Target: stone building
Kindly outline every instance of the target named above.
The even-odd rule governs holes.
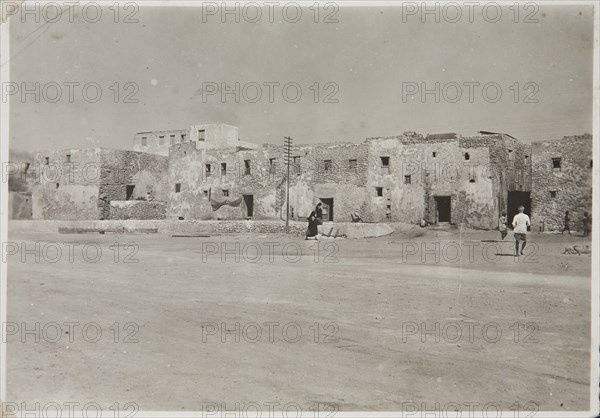
[[[111,202],[141,199],[145,199],[149,191],[156,202],[166,202],[167,190],[166,175],[167,169],[167,158],[159,155],[130,151],[98,148],[88,149],[68,149],[35,154],[34,163],[30,170],[35,172],[35,181],[32,187],[33,219],[59,219],[63,220],[106,219],[110,217]],[[142,210],[134,217],[143,218],[146,211]]]
[[[534,185],[532,192],[532,210],[533,214],[532,223],[543,224],[546,230],[562,229],[564,225],[564,212],[569,209],[571,216],[571,229],[576,230],[582,230],[581,220],[584,212],[592,213],[592,197],[593,143],[591,135],[587,135],[565,137],[558,140],[534,142],[532,146],[532,181]]]
[[[480,135],[467,137],[453,134],[422,135],[411,131],[398,136],[369,138],[361,143],[330,143],[295,145],[290,156],[290,210],[292,219],[304,220],[319,202],[323,202],[324,221],[350,222],[355,212],[366,222],[401,222],[415,224],[424,219],[433,224],[450,224],[483,229],[495,229],[501,211],[506,210],[511,220],[520,204],[535,224],[543,219],[550,229],[560,224],[565,207],[575,212],[591,211],[591,136],[573,137],[564,140],[524,144],[510,135],[481,131]],[[134,151],[98,149],[57,151],[46,155],[38,153],[37,162],[42,165],[57,161],[66,164],[79,163],[79,169],[67,168],[62,175],[76,178],[72,181],[41,180],[34,188],[34,218],[55,219],[156,219],[187,220],[230,219],[285,220],[287,166],[282,146],[265,144],[261,146],[239,140],[237,127],[221,124],[204,124],[181,130],[145,132],[134,135]],[[90,183],[81,180],[85,163],[93,163],[100,168],[97,180]],[[150,189],[154,197],[152,206],[140,200]]]

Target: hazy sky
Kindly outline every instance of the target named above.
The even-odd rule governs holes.
[[[105,9],[98,23],[88,23],[77,6],[72,24],[66,10],[57,23],[35,22],[35,16],[17,14],[11,18],[11,56],[2,55],[2,65],[10,65],[11,79],[20,88],[39,80],[49,100],[56,96],[55,82],[61,87],[62,97],[56,104],[29,94],[23,103],[20,92],[11,99],[10,148],[29,150],[93,147],[131,148],[134,132],[186,128],[193,124],[221,122],[239,126],[241,139],[261,143],[281,143],[283,136],[292,136],[297,143],[325,142],[330,140],[360,142],[367,137],[392,135],[411,130],[423,133],[455,132],[469,135],[481,130],[506,132],[526,141],[592,132],[593,64],[593,19],[591,6],[540,6],[539,10],[521,10],[516,24],[514,10],[502,9],[502,17],[495,23],[485,21],[481,7],[475,9],[471,24],[466,7],[459,22],[454,23],[428,15],[423,23],[420,14],[407,16],[401,7],[340,7],[333,17],[338,23],[324,23],[325,17],[334,10],[321,8],[316,24],[314,11],[305,8],[298,23],[287,22],[276,7],[272,24],[266,8],[257,24],[228,15],[226,24],[221,22],[221,9],[209,16],[200,7],[147,7],[120,9],[117,24],[114,10]],[[231,93],[223,104],[220,94],[202,97],[203,83],[227,83],[232,89],[237,81],[249,100],[255,99],[257,82],[263,95],[255,104],[241,96],[238,104]],[[420,94],[403,98],[403,87],[434,88],[440,82],[440,103],[432,93],[423,100]],[[287,83],[298,83],[303,94],[296,103],[285,102],[281,87]],[[97,82],[103,95],[95,104],[83,100],[82,85]],[[486,101],[481,87],[493,82],[503,90],[496,104]],[[124,103],[128,81],[140,88],[133,97],[140,103]],[[269,82],[281,84],[274,87],[274,102],[269,104]],[[125,17],[132,12],[139,23],[124,23]],[[319,103],[314,102],[314,83],[319,83]],[[70,104],[68,83],[73,83],[74,101]],[[114,83],[119,83],[119,103],[115,103]],[[339,103],[323,103],[330,92]],[[496,89],[489,84],[488,99],[496,97]],[[87,9],[87,20],[95,20],[95,10]],[[523,23],[529,12],[538,23]],[[469,81],[473,83],[473,102],[469,102]],[[452,104],[459,85],[463,96]],[[539,103],[523,103],[528,94]],[[247,19],[254,19],[255,10],[247,9]],[[455,11],[447,9],[447,20],[454,19]],[[88,97],[93,100],[96,89],[88,88]],[[294,9],[288,9],[288,20],[294,20]],[[521,91],[515,104],[515,82]],[[294,87],[286,90],[292,99],[296,94]],[[56,12],[47,9],[47,18],[53,19]],[[495,13],[489,9],[486,18],[493,20]]]

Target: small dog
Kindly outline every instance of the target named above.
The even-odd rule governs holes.
[[[589,245],[582,246],[578,245],[571,245],[573,246],[569,246],[565,247],[565,252],[564,250],[563,254],[568,254],[572,255],[576,254],[578,255],[591,253],[591,250],[589,249]]]

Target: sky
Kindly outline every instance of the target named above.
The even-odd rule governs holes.
[[[282,143],[284,136],[291,136],[297,144],[336,141],[362,142],[366,137],[389,136],[412,130],[422,134],[450,132],[471,136],[480,130],[508,133],[526,142],[592,132],[593,70],[593,9],[590,5],[521,7],[517,17],[514,9],[502,8],[502,15],[496,22],[495,10],[474,9],[470,20],[466,6],[458,20],[454,9],[440,10],[440,19],[401,7],[349,7],[339,2],[340,8],[302,9],[302,16],[295,23],[295,9],[274,8],[272,19],[266,7],[258,20],[255,9],[240,11],[239,23],[221,7],[151,7],[132,3],[135,7],[104,8],[96,23],[95,8],[64,10],[55,23],[56,10],[14,14],[10,19],[10,55],[2,54],[2,65],[10,65],[12,96],[3,83],[3,99],[10,97],[10,148],[27,151],[98,147],[131,149],[135,132],[158,130],[183,129],[195,124],[222,123],[238,126],[240,139],[257,143]],[[212,87],[239,85],[239,104],[234,95],[210,94]],[[35,90],[34,82],[40,82],[39,104],[34,94],[20,95],[24,87]],[[438,82],[439,100],[434,93],[421,96],[423,88],[435,92]],[[269,99],[269,85],[273,90],[273,103]],[[102,96],[93,102],[99,86]]]

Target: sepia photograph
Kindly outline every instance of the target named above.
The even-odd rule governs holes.
[[[87,418],[201,418],[488,417],[492,418],[593,417],[600,415],[599,274],[598,234],[599,34],[599,4],[595,1],[74,1],[1,0],[0,54],[1,270],[0,417]]]

